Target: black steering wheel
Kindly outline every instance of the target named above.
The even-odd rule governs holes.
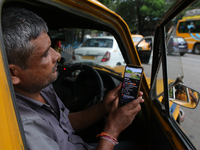
[[[61,73],[58,78],[54,83],[54,89],[56,92],[58,96],[63,102],[66,107],[72,112],[79,111],[91,106],[98,102],[103,100],[104,93],[103,95],[104,89],[103,82],[98,72],[92,67],[91,66],[79,63],[80,64],[74,64],[67,67],[66,70]],[[71,77],[73,75],[71,74],[76,74],[79,69],[80,71],[76,77],[74,77],[75,79],[71,90],[69,93],[69,90],[65,91],[61,85],[67,77]],[[68,93],[68,95],[70,95],[67,99],[65,95]]]

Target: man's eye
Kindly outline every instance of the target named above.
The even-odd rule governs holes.
[[[48,52],[44,54],[43,57],[47,57],[49,53],[50,52]]]

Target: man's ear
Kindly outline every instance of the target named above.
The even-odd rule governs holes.
[[[18,66],[13,64],[9,64],[9,67],[12,81],[13,85],[16,85],[20,83],[20,79],[18,75],[19,75],[19,73],[20,69],[19,71],[20,67]]]

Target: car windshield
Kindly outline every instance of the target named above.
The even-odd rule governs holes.
[[[132,37],[132,38],[134,42],[138,42],[143,38],[141,37]]]
[[[75,28],[69,28],[65,29],[59,29],[62,31],[49,31],[52,42],[52,47],[56,50],[58,50],[61,54],[61,59],[62,63],[66,64],[85,63],[89,64],[94,67],[100,68],[101,69],[105,69],[110,72],[122,76],[124,71],[125,66],[126,64],[121,52],[121,49],[120,49],[116,40],[109,32],[99,30]],[[63,40],[63,37],[64,33],[68,34],[67,35]],[[56,48],[58,47],[58,42],[60,42],[60,48]]]
[[[108,48],[112,48],[113,44],[113,40],[111,39],[87,39],[83,44],[81,47],[101,47]]]

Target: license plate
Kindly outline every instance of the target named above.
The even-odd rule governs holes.
[[[93,56],[81,56],[82,59],[87,59],[94,60],[95,57]]]
[[[180,48],[184,48],[186,46],[182,45],[179,45]]]

